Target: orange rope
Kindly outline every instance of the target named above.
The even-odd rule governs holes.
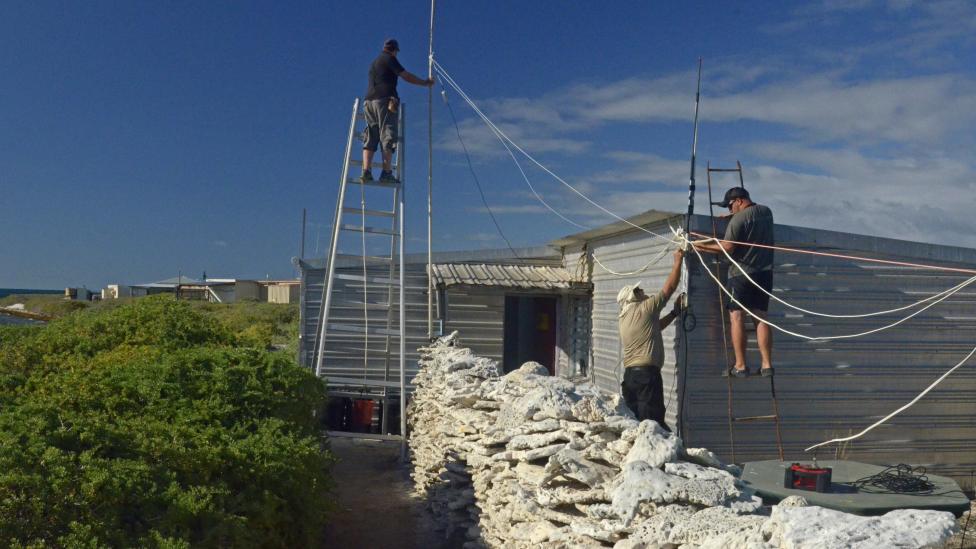
[[[795,253],[814,255],[837,258],[869,262],[900,266],[913,267],[974,275],[976,275],[976,270],[970,269],[948,267],[880,259],[870,258],[818,251],[784,247],[737,241],[714,238],[717,242],[729,242],[737,245],[757,247]],[[714,239],[710,235],[694,232],[690,233],[703,238]]]

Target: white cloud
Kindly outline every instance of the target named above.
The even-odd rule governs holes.
[[[594,183],[658,183],[668,185],[688,185],[690,164],[688,160],[680,160],[668,159],[652,153],[625,151],[612,151],[605,155],[616,167],[607,170],[599,171],[587,176],[587,180]]]
[[[782,60],[713,60],[703,82],[703,142],[719,163],[731,164],[737,158],[744,160],[746,184],[760,202],[772,206],[780,223],[923,241],[976,247],[976,235],[971,236],[972,197],[976,195],[976,162],[968,156],[976,117],[976,81],[971,70],[948,63],[925,67],[892,63],[886,71],[862,71],[866,59],[882,56],[914,60],[925,59],[932,48],[953,39],[969,45],[976,39],[976,3],[950,0],[919,3],[891,0],[886,3],[854,1],[826,1],[796,17],[812,17],[815,10],[839,18],[852,11],[878,9],[912,21],[909,29],[886,40],[849,51],[814,50],[791,66]],[[549,158],[564,156],[588,167],[561,174],[581,192],[622,217],[650,209],[683,212],[687,206],[688,159],[658,150],[621,150],[623,143],[611,135],[623,124],[668,128],[667,124],[690,124],[694,110],[694,71],[688,70],[657,77],[572,85],[537,98],[505,98],[484,101],[485,111],[530,153],[552,153]],[[590,227],[615,220],[546,177],[535,175],[531,179],[549,204],[571,219]],[[464,129],[481,136],[474,140],[479,151],[508,155],[478,120],[467,118]],[[705,157],[699,156],[698,212],[708,212],[703,183]],[[542,206],[512,205],[495,213],[547,214]],[[874,31],[884,30],[891,21],[880,21]],[[546,218],[557,224],[565,223],[552,215]],[[721,179],[717,194],[729,185]]]

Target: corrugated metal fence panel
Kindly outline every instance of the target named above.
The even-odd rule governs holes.
[[[896,327],[862,338],[810,343],[776,331],[773,355],[786,459],[809,459],[802,449],[822,440],[853,434],[906,403],[976,346],[976,284]],[[926,465],[931,471],[965,480],[976,467],[976,364],[961,368],[916,405],[869,434],[837,451],[851,459],[883,464],[906,462]],[[864,313],[903,306],[955,286],[967,277],[963,275],[806,255],[777,252],[773,294],[801,308],[833,314]],[[717,289],[694,258],[690,294],[698,326],[690,335],[689,377],[684,406],[687,445],[706,446],[728,460],[730,456],[726,380],[719,375],[725,364]],[[844,250],[853,255],[976,268],[976,251],[776,225],[777,243],[781,246],[826,250]],[[812,317],[771,301],[769,320],[790,330],[819,337],[868,331],[906,316],[911,311],[861,319],[836,319]],[[736,432],[736,461],[773,458],[776,454],[773,425],[769,423],[739,423]],[[770,414],[769,386],[763,378],[734,381],[736,415]],[[751,368],[760,365],[754,335],[750,332],[748,358]],[[701,232],[712,231],[707,217],[695,217],[695,224]],[[834,456],[834,448],[821,450],[820,457]]]
[[[459,286],[447,289],[447,318],[445,324],[445,334],[457,330],[463,346],[471,348],[477,355],[490,358],[501,363],[503,356],[503,347],[505,296],[503,289],[499,289]]]
[[[592,282],[594,286],[592,312],[593,379],[599,387],[610,392],[619,392],[623,371],[618,326],[618,306],[616,302],[616,294],[625,285],[641,281],[644,289],[649,294],[660,290],[670,271],[672,260],[666,253],[659,261],[637,275],[619,276],[608,272],[597,264],[593,266]],[[641,269],[654,257],[665,249],[667,242],[637,231],[589,242],[589,249],[606,267],[616,272],[631,272]],[[662,369],[667,407],[667,421],[673,427],[676,421],[676,400],[677,386],[675,372],[676,354],[675,325],[671,324],[663,333],[665,352],[665,363]],[[649,224],[648,229],[661,234],[670,234],[667,222]],[[574,261],[577,255],[567,254],[567,263]],[[670,310],[670,303],[665,310]]]
[[[386,336],[370,335],[368,339],[368,362],[364,362],[364,348],[367,338],[361,333],[330,331],[327,336],[324,366],[326,377],[348,377],[381,380],[387,379]],[[425,265],[407,264],[405,301],[406,307],[406,374],[408,382],[416,374],[418,357],[417,348],[427,343],[427,282]],[[324,269],[306,268],[302,272],[304,289],[302,334],[303,338],[301,364],[314,369],[318,321],[323,287]],[[334,305],[330,314],[329,324],[341,324],[361,327],[365,325],[363,309],[359,307]],[[336,279],[333,291],[333,303],[344,301],[363,301],[363,282]],[[398,354],[399,336],[390,336],[389,341],[391,352],[389,378],[396,381],[399,374]],[[369,328],[386,328],[388,311],[383,308],[368,311]],[[369,302],[388,302],[386,286],[370,284],[367,289]],[[399,295],[395,286],[389,313],[393,315],[393,330],[398,323]],[[369,277],[388,278],[389,267],[370,266],[367,271]],[[362,267],[337,267],[338,274],[362,275]]]

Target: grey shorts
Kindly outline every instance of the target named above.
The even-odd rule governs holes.
[[[398,130],[398,114],[390,112],[387,107],[389,98],[375,100],[364,101],[363,110],[367,125],[362,134],[363,149],[375,151],[381,143],[384,151],[392,152],[396,149]]]

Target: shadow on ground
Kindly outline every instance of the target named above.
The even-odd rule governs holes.
[[[409,465],[399,463],[400,443],[341,438],[332,438],[330,442],[331,448],[338,461],[333,470],[333,477],[335,481],[336,509],[326,530],[325,546],[332,548],[418,548],[448,549],[461,546],[457,539],[445,540],[443,531],[438,532],[422,498],[413,496]]]

